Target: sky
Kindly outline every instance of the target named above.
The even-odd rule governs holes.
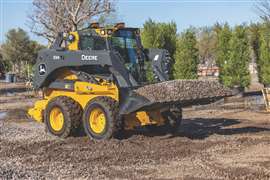
[[[180,32],[191,26],[197,27],[206,26],[210,26],[218,22],[222,23],[227,22],[231,25],[260,21],[254,7],[256,0],[117,0],[117,12],[119,21],[125,22],[127,26],[134,27],[142,27],[145,21],[150,18],[159,22],[168,22],[173,21],[177,23],[178,32]],[[16,28],[20,27],[29,32],[31,38],[45,44],[45,40],[34,35],[30,32],[27,23],[27,16],[30,15],[32,7],[32,0],[0,0],[0,43],[4,42],[4,37],[7,31],[12,28]]]

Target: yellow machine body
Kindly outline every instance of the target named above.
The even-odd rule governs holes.
[[[59,78],[64,79],[75,80],[74,91],[63,90],[51,89],[43,89],[43,99],[36,102],[34,107],[28,110],[28,114],[35,120],[39,122],[44,122],[43,115],[49,101],[56,97],[62,96],[66,96],[71,98],[75,101],[79,103],[84,110],[85,106],[93,99],[100,96],[104,96],[109,97],[119,102],[119,92],[118,87],[114,84],[110,82],[103,81],[100,85],[95,84],[86,82],[76,81],[77,79],[76,75],[72,74],[70,71],[64,70],[61,74]],[[136,127],[150,125],[163,125],[165,120],[162,118],[160,110],[148,112],[142,111],[126,115],[122,118],[124,118],[125,129],[132,129]]]
[[[74,91],[70,91],[51,89],[47,89],[43,90],[43,100],[37,101],[33,108],[29,109],[28,114],[35,120],[39,122],[43,122],[43,114],[49,101],[56,97],[61,96],[66,96],[71,98],[80,104],[83,109],[84,109],[88,102],[95,98],[99,96],[105,96],[110,97],[119,102],[119,93],[118,88],[115,84],[104,81],[101,85],[94,84],[86,82],[77,81],[75,82]],[[130,114],[124,116],[125,128],[128,129],[132,129],[135,127],[150,125],[164,125],[164,119],[162,118],[160,110],[155,111],[147,112],[143,111]],[[122,28],[125,25],[120,23],[119,25],[111,29],[107,29],[95,27],[95,31],[102,37],[109,37],[112,32]],[[79,49],[79,42],[80,38],[78,32],[71,32],[67,35],[73,35],[74,41],[68,44],[68,50],[75,51]],[[63,70],[58,78],[58,79],[75,80],[79,79],[74,74],[67,70]],[[67,89],[70,87],[66,87]]]

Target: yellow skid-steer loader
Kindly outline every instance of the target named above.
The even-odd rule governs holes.
[[[52,134],[64,138],[74,134],[84,128],[85,133],[91,138],[98,140],[109,139],[123,129],[131,129],[142,126],[160,126],[164,125],[172,130],[176,130],[180,125],[182,117],[182,112],[181,107],[176,103],[165,104],[151,103],[144,97],[140,96],[134,92],[134,89],[145,85],[146,80],[145,63],[147,60],[151,63],[154,76],[157,82],[169,80],[171,69],[171,59],[167,50],[159,49],[144,49],[141,43],[140,36],[140,30],[137,28],[127,28],[124,23],[118,23],[112,28],[106,28],[100,27],[98,23],[94,23],[88,28],[80,31],[67,33],[60,33],[54,42],[50,49],[46,49],[39,52],[35,68],[33,84],[34,88],[42,90],[43,94],[42,100],[37,101],[34,107],[28,110],[28,114],[36,121],[45,123],[47,130]]]

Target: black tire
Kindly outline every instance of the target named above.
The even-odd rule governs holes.
[[[165,76],[165,77],[168,81],[171,77],[172,69],[172,60],[168,51],[166,49],[165,54],[165,55],[163,59],[161,60],[160,65],[161,71]],[[159,82],[161,82],[161,81],[158,76],[155,72],[153,72],[156,80]]]
[[[163,117],[165,118],[165,125],[168,130],[173,133],[178,132],[176,131],[180,128],[182,120],[182,108],[179,108],[175,106],[172,107],[167,111],[163,113]]]
[[[149,132],[158,133],[175,133],[180,128],[182,120],[182,109],[173,106],[168,110],[162,113],[162,116],[164,119],[165,120],[164,125],[159,126],[155,125],[150,125],[146,126],[146,128]]]
[[[51,100],[48,104],[45,111],[44,117],[47,131],[53,135],[63,138],[74,135],[78,132],[81,126],[82,113],[82,109],[80,105],[77,102],[70,98],[65,96],[60,96]],[[50,116],[51,110],[56,107],[59,108],[63,114],[64,118],[64,123],[62,129],[58,131],[55,131],[52,127],[50,121]]]
[[[161,67],[162,67],[162,71],[166,74],[167,78],[170,79],[170,75],[172,72],[172,68],[171,63],[172,65],[172,60],[169,52],[166,50],[165,54],[165,58],[162,62]]]
[[[119,130],[121,130],[121,123],[119,115],[119,107],[117,101],[109,97],[107,97],[101,96],[94,99],[89,102],[85,108],[83,118],[83,124],[85,131],[85,132],[91,139],[96,140],[106,140],[111,139],[111,138],[116,136]],[[105,127],[102,132],[98,133],[95,132],[91,126],[89,122],[90,115],[91,113],[95,108],[99,108],[104,113],[105,117]]]

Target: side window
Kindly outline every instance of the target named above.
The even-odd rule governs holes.
[[[112,37],[112,43],[113,47],[120,48],[125,48],[125,42],[124,38],[120,37]]]
[[[93,38],[90,36],[81,36],[80,39],[80,46],[81,50],[86,50],[93,49],[94,43]]]
[[[106,42],[104,38],[100,37],[94,37],[94,45],[93,50],[102,50],[107,49]]]
[[[106,42],[104,38],[94,36],[84,35],[80,37],[80,49],[83,50],[102,50],[107,49],[106,46]]]
[[[127,38],[126,41],[126,48],[132,48],[130,49],[135,48],[137,47],[136,40],[134,39]]]

